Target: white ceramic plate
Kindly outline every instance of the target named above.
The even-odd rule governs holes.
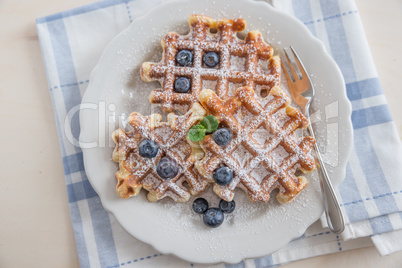
[[[162,53],[160,41],[167,32],[174,31],[184,34],[188,32],[187,17],[193,13],[202,14],[217,18],[245,18],[248,26],[245,32],[255,29],[259,30],[267,41],[277,50],[292,44],[297,50],[317,87],[317,98],[314,104],[317,116],[313,125],[317,132],[318,142],[327,156],[328,166],[332,181],[335,186],[339,185],[345,174],[345,167],[350,153],[352,141],[351,110],[340,71],[319,40],[313,37],[305,26],[294,18],[274,9],[266,3],[246,0],[193,1],[183,0],[169,2],[159,6],[145,16],[134,21],[130,27],[117,36],[107,47],[90,77],[90,83],[83,99],[83,106],[80,114],[81,124],[81,132],[80,141],[83,148],[85,167],[90,182],[101,198],[104,208],[114,215],[123,227],[136,238],[152,245],[159,251],[166,254],[170,253],[188,261],[200,263],[214,263],[219,262],[236,263],[246,258],[260,257],[272,253],[303,234],[307,227],[317,220],[323,211],[319,182],[315,172],[308,176],[309,185],[291,204],[280,205],[273,196],[268,203],[252,203],[241,190],[236,192],[236,209],[231,215],[227,216],[223,225],[215,229],[208,228],[203,225],[201,216],[194,213],[191,208],[192,200],[184,204],[177,204],[169,200],[151,203],[146,200],[145,189],[139,196],[124,200],[119,198],[115,191],[116,180],[114,175],[119,166],[111,160],[114,144],[110,137],[113,130],[124,126],[117,124],[124,121],[133,110],[147,115],[158,109],[148,103],[148,96],[152,89],[160,87],[158,83],[141,82],[139,68],[144,61],[160,61]],[[217,206],[219,201],[209,190],[204,194],[212,206]]]

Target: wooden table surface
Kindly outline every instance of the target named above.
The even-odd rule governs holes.
[[[0,179],[0,267],[79,267],[73,231],[70,217],[63,169],[52,106],[35,25],[35,18],[44,16],[93,2],[93,0],[0,0],[0,127],[0,137],[3,141],[2,148]],[[400,135],[402,134],[402,109],[400,103],[402,99],[402,75],[400,71],[402,62],[402,0],[389,0],[380,4],[374,0],[356,0],[383,88]],[[282,266],[287,268],[300,267],[402,267],[402,251],[381,258],[375,248],[370,247],[307,259]]]

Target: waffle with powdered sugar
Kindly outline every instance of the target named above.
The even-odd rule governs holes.
[[[196,161],[195,167],[208,180],[213,182],[213,171],[223,165],[229,167],[233,172],[233,180],[227,185],[220,185],[215,182],[214,189],[215,193],[226,201],[231,201],[234,196],[235,188],[239,187],[245,190],[252,201],[268,201],[273,190],[278,188],[277,200],[283,203],[287,203],[294,199],[297,194],[307,186],[308,182],[303,176],[297,175],[298,171],[302,174],[314,170],[315,166],[314,158],[310,153],[315,143],[315,139],[309,136],[298,138],[295,132],[308,126],[309,122],[305,116],[297,109],[289,106],[290,99],[281,88],[275,87],[270,90],[268,96],[264,98],[257,96],[251,87],[241,87],[236,90],[235,96],[227,100],[223,100],[213,91],[206,89],[202,90],[199,98],[200,102],[209,113],[217,117],[220,123],[220,127],[228,128],[233,133],[230,141],[226,146],[221,146],[216,143],[211,135],[207,135],[201,142],[201,146],[205,153],[204,159]]]
[[[210,183],[201,176],[193,166],[199,152],[186,138],[189,129],[205,116],[206,112],[199,103],[194,103],[186,114],[181,116],[174,115],[173,113],[169,114],[167,122],[161,122],[162,118],[161,114],[153,114],[149,116],[144,116],[135,112],[130,115],[129,119],[129,123],[133,128],[131,132],[126,132],[121,129],[117,130],[111,135],[116,144],[113,154],[113,160],[119,163],[119,169],[116,175],[117,181],[116,191],[121,198],[126,198],[137,195],[143,187],[149,192],[147,197],[149,201],[156,201],[164,198],[168,196],[177,202],[184,202],[188,201],[191,195],[198,195],[208,187]],[[179,170],[177,175],[170,179],[165,179],[160,177],[156,170],[158,163],[163,157],[168,157],[176,162]],[[147,158],[140,155],[139,148],[139,144],[145,139],[154,141],[159,147],[158,153],[152,158]],[[185,181],[187,185],[183,185]]]
[[[269,90],[280,83],[280,58],[273,55],[273,48],[264,41],[260,32],[256,31],[248,32],[243,40],[237,37],[237,33],[244,30],[246,26],[245,20],[240,18],[232,20],[226,19],[215,20],[209,17],[200,15],[191,15],[188,20],[190,25],[190,32],[186,35],[181,35],[173,32],[166,35],[162,41],[163,53],[162,59],[159,63],[145,62],[141,68],[141,76],[144,81],[159,81],[162,87],[152,91],[149,98],[150,102],[159,104],[166,113],[177,109],[186,112],[191,104],[198,101],[198,96],[203,88],[213,89],[220,98],[225,100],[232,96],[236,87],[247,86],[260,90]],[[185,93],[176,92],[174,86],[175,80],[180,77],[187,77],[190,81],[190,91]],[[191,51],[193,59],[189,66],[181,66],[176,61],[176,55],[182,50]],[[203,57],[205,53],[213,51],[219,55],[219,63],[216,67],[210,68],[203,63]]]

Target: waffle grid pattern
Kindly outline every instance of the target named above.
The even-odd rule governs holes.
[[[200,97],[200,101],[209,112],[217,117],[224,126],[229,128],[233,133],[233,137],[229,144],[223,147],[216,144],[210,134],[202,142],[201,146],[206,153],[204,159],[196,163],[197,170],[211,181],[213,171],[222,164],[231,168],[235,174],[231,184],[224,186],[214,184],[214,191],[223,199],[229,201],[233,200],[235,187],[241,187],[246,191],[252,201],[268,201],[273,189],[279,188],[277,199],[282,203],[289,203],[307,184],[307,180],[301,176],[294,176],[297,168],[303,172],[312,171],[315,167],[314,157],[309,153],[315,143],[314,138],[308,136],[298,140],[295,135],[295,130],[307,127],[308,121],[300,111],[287,105],[291,102],[289,98],[279,87],[274,87],[269,93],[266,104],[262,104],[262,99],[256,96],[251,88],[247,87],[238,88],[234,97],[224,102],[213,92],[209,90],[202,90]],[[253,133],[261,126],[273,135],[262,145],[253,138]],[[253,156],[243,166],[239,163],[244,159],[235,157],[235,153],[242,146]],[[239,123],[235,114],[240,108],[244,108],[253,116],[244,124]],[[269,173],[260,182],[251,175],[253,170],[261,164]],[[274,150],[281,145],[289,155],[280,161],[272,155]],[[282,126],[274,114],[285,108],[287,120]]]
[[[158,114],[154,114],[150,116],[143,116],[137,113],[131,113],[129,123],[133,127],[133,131],[127,133],[120,129],[116,130],[113,134],[113,138],[116,144],[115,150],[113,154],[113,160],[119,162],[120,170],[115,174],[118,181],[116,189],[120,197],[125,198],[138,194],[143,186],[148,192],[148,200],[152,201],[156,201],[168,196],[178,202],[184,202],[188,201],[191,195],[197,195],[207,188],[209,183],[198,174],[194,168],[194,164],[196,157],[192,148],[187,142],[185,137],[190,128],[205,115],[205,112],[197,102],[192,107],[188,113],[182,116],[177,116],[172,114],[168,115],[168,122],[161,122],[162,117]],[[179,166],[179,172],[174,178],[166,180],[161,178],[157,175],[156,168],[159,161],[164,156],[174,159]],[[150,139],[156,142],[159,147],[158,153],[154,158],[150,159],[142,157],[139,153],[139,143],[145,139]],[[183,186],[183,182],[187,182],[190,190]],[[164,136],[161,132],[165,132]]]
[[[229,83],[240,83],[244,86],[249,86],[254,88],[258,85],[264,87],[268,90],[279,83],[280,73],[280,58],[273,55],[273,48],[265,43],[260,32],[252,31],[247,34],[244,40],[238,38],[236,33],[245,30],[246,24],[243,19],[227,20],[214,20],[208,17],[199,15],[193,15],[189,17],[190,33],[185,36],[174,33],[168,33],[162,41],[162,46],[164,50],[163,57],[160,63],[153,63],[147,62],[142,65],[141,76],[144,81],[153,81],[158,80],[163,88],[153,90],[150,96],[150,103],[159,103],[165,112],[175,110],[175,105],[188,105],[197,101],[205,80],[216,81],[216,86],[215,90],[218,96],[224,100],[230,97]],[[175,59],[178,52],[184,49],[192,51],[193,55],[193,66],[183,67],[177,64]],[[189,93],[178,93],[174,91],[174,82],[176,78],[185,76],[191,80],[191,88]],[[207,68],[203,62],[203,54],[210,51],[217,52],[220,58],[220,62],[216,68]],[[233,61],[231,57],[240,57],[244,61]],[[211,29],[216,29],[217,33],[211,33]]]

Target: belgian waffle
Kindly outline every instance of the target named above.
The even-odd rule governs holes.
[[[143,186],[149,192],[147,197],[149,201],[156,201],[168,196],[178,202],[185,202],[189,200],[191,194],[197,195],[207,188],[209,184],[194,168],[194,163],[198,153],[197,149],[186,140],[186,136],[189,129],[205,116],[206,112],[199,103],[194,103],[191,108],[185,115],[179,116],[169,113],[167,122],[161,122],[162,118],[160,114],[153,114],[149,116],[143,116],[138,113],[132,113],[129,118],[129,123],[134,129],[127,133],[119,128],[111,135],[116,144],[113,154],[113,160],[119,163],[119,171],[116,173],[117,183],[116,191],[121,198],[126,198],[137,195]],[[157,164],[164,155],[175,160],[179,167],[179,172],[175,177],[167,180],[159,177],[156,170]],[[159,148],[157,155],[151,159],[142,157],[139,152],[139,143],[145,139],[150,139],[158,144]],[[188,184],[188,189],[183,185],[184,181]]]
[[[273,48],[264,42],[261,33],[257,31],[248,32],[243,40],[238,38],[236,33],[245,30],[246,24],[245,20],[240,18],[232,20],[225,19],[215,20],[209,17],[200,15],[191,15],[188,20],[190,27],[190,32],[186,35],[181,35],[173,32],[166,35],[162,41],[163,53],[162,60],[158,63],[144,62],[141,68],[141,76],[144,81],[160,81],[161,89],[156,89],[151,92],[149,99],[151,103],[159,103],[165,112],[184,109],[176,106],[187,107],[197,101],[200,93],[203,88],[213,89],[221,99],[226,100],[234,93],[236,87],[247,86],[261,90],[267,90],[279,84],[280,76],[280,58],[273,55]],[[178,52],[184,49],[191,51],[193,56],[192,66],[185,67],[179,66],[175,59]],[[174,91],[174,82],[177,77],[186,77],[190,79],[191,84],[190,93],[179,93]],[[203,62],[203,54],[212,51],[218,53],[221,62],[214,68],[207,68]],[[217,33],[212,32],[215,28]]]
[[[268,201],[271,193],[274,189],[279,188],[277,199],[282,203],[288,203],[303,189],[307,186],[308,182],[303,176],[295,176],[297,169],[302,173],[312,171],[315,167],[314,157],[309,153],[315,143],[315,139],[309,136],[297,138],[295,134],[296,130],[307,127],[309,123],[306,117],[299,111],[289,105],[290,99],[284,91],[278,87],[271,88],[268,97],[262,98],[256,95],[251,87],[241,87],[236,90],[234,97],[224,101],[213,91],[206,89],[202,90],[199,99],[202,105],[207,109],[209,113],[217,117],[221,126],[229,128],[233,134],[231,141],[224,147],[217,145],[210,134],[201,141],[201,146],[205,153],[204,158],[196,162],[196,168],[205,178],[213,182],[212,172],[221,165],[225,165],[232,169],[234,176],[230,184],[222,186],[215,183],[214,192],[227,202],[233,200],[235,187],[239,187],[245,190],[252,201]],[[266,139],[261,141],[261,137],[255,134],[259,134]],[[259,133],[262,129],[266,133]]]

